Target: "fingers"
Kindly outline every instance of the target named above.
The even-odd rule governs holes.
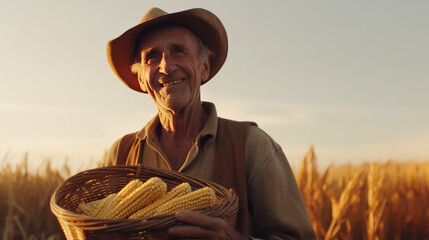
[[[213,231],[211,230],[205,229],[198,226],[188,225],[182,225],[178,226],[172,227],[168,229],[168,235],[177,238],[188,238],[207,239],[215,239],[213,235]]]
[[[220,218],[216,218],[195,212],[189,211],[181,211],[176,213],[176,219],[186,224],[172,227],[168,230],[168,234],[173,237],[180,238],[221,239],[243,239],[244,236],[242,236],[230,225]]]
[[[175,214],[176,219],[182,222],[187,223],[192,225],[196,225],[207,229],[215,229],[220,227],[218,226],[226,222],[222,219],[218,218],[214,218],[200,213],[189,211],[180,211]]]

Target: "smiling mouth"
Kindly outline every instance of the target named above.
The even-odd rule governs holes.
[[[178,84],[184,81],[184,79],[181,79],[177,80],[165,83],[161,83],[162,86],[164,87],[173,85]]]

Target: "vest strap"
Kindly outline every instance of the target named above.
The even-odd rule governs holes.
[[[248,209],[246,173],[245,150],[245,141],[248,127],[256,124],[252,122],[240,122],[219,118],[216,140],[216,152],[212,180],[227,188],[232,188],[239,197],[239,207],[236,222],[236,228],[242,233],[248,235],[252,235],[252,220],[251,215]]]
[[[128,159],[130,158],[131,161],[132,156],[138,156],[140,151],[139,150],[136,145],[140,146],[141,143],[137,140],[139,140],[136,136],[138,132],[134,132],[126,135],[121,139],[118,149],[118,152],[116,161],[116,165],[137,165],[138,161],[139,158],[133,160],[136,161],[136,164],[129,164],[130,161]],[[135,151],[137,148],[138,152]]]

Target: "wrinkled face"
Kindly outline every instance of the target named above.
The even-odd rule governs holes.
[[[142,90],[150,94],[159,109],[177,111],[200,102],[200,87],[203,82],[207,81],[209,74],[209,57],[202,58],[200,62],[199,52],[200,50],[198,38],[189,29],[179,26],[167,26],[160,29],[145,34],[144,41],[140,41],[138,50],[139,49],[141,56],[141,72],[139,80]]]

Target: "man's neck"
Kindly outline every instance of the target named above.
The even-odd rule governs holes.
[[[171,166],[175,170],[179,170],[180,168],[186,160],[187,155],[194,144],[198,135],[206,122],[208,115],[205,111],[200,103],[197,107],[183,111],[176,112],[173,114],[170,112],[159,112],[159,116],[161,128],[158,134],[161,146],[169,161]]]
[[[176,112],[170,111],[158,111],[161,127],[160,135],[158,137],[165,142],[166,141],[174,142],[176,146],[180,147],[183,143],[187,141],[194,140],[201,130],[207,118],[207,114],[200,103],[192,107],[187,108]]]

